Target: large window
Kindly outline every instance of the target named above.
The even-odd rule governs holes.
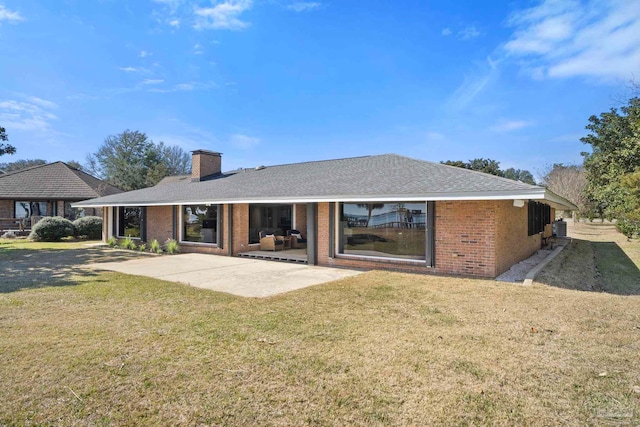
[[[218,207],[215,205],[211,206],[203,205],[185,205],[182,211],[182,241],[187,242],[208,243],[213,244],[217,244],[218,216]]]
[[[426,203],[400,202],[392,203],[340,203],[339,250],[340,254],[419,260],[425,260],[427,247],[426,242]]]
[[[33,216],[47,216],[52,214],[48,212],[48,202],[19,201],[15,201],[15,218],[29,218]]]
[[[270,234],[285,235],[288,230],[291,230],[292,224],[292,205],[250,205],[249,210],[249,239],[250,243],[259,243],[259,232],[264,230],[269,232]]]
[[[124,237],[141,238],[141,228],[142,208],[138,207],[120,207],[118,211],[118,236]]]
[[[546,225],[551,223],[551,210],[550,206],[539,202],[529,201],[528,206],[528,234],[529,236],[543,232]]]

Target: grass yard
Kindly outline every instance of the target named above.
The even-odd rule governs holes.
[[[80,250],[60,244],[46,247],[0,242],[0,272],[16,264],[22,264],[21,276],[0,275],[0,425],[367,425],[639,425],[640,413],[640,297],[564,289],[542,285],[528,287],[491,281],[375,272],[266,299],[247,299],[152,279],[113,273],[89,273],[77,268],[67,268],[58,276],[29,278],[28,260],[37,265],[55,254]],[[108,259],[109,250],[81,249],[86,252],[103,251],[88,258]],[[639,253],[622,249],[638,264]]]

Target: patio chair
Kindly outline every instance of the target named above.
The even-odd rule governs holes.
[[[282,236],[276,236],[272,234],[269,234],[265,231],[259,231],[260,243],[260,250],[269,251],[273,251],[282,250],[284,247],[284,242],[280,237]]]
[[[294,248],[299,249],[308,247],[307,246],[307,239],[303,238],[301,233],[297,230],[288,230],[287,232],[287,236],[292,238],[291,239],[291,247]]]

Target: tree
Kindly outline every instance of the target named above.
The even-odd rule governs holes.
[[[12,162],[4,163],[0,163],[0,169],[6,173],[17,171],[23,169],[30,167],[46,164],[46,161],[42,159],[23,159]]]
[[[509,169],[504,170],[502,176],[506,178],[522,182],[533,185],[536,185],[536,183],[532,173],[527,170],[524,170],[512,168],[507,168]]]
[[[7,154],[14,154],[16,151],[15,147],[11,145],[3,143],[0,143],[0,156]],[[8,136],[6,133],[6,129],[0,126],[0,141],[8,141]]]
[[[362,208],[366,208],[368,211],[368,216],[366,224],[366,227],[368,227],[372,216],[372,211],[376,209],[380,209],[384,207],[384,204],[380,203],[367,203],[365,204],[357,204],[358,207]]]
[[[534,185],[536,184],[533,176],[530,171],[511,168],[504,171],[501,170],[499,166],[499,162],[491,159],[477,158],[466,162],[458,160],[454,161],[448,160],[440,163],[444,164],[482,172],[523,182]]]
[[[159,142],[159,149],[161,150],[164,161],[167,168],[167,175],[178,175],[191,173],[191,156],[178,146],[166,146],[163,142]]]
[[[581,215],[589,215],[587,210],[588,206],[585,191],[587,184],[586,172],[582,166],[574,165],[565,165],[561,163],[547,166],[541,171],[542,179],[542,184],[550,190],[568,200],[577,206]]]
[[[585,127],[591,132],[585,137],[581,138],[582,142],[591,146],[592,152],[583,152],[587,183],[586,190],[586,197],[600,216],[611,218],[616,217],[621,218],[630,212],[629,200],[631,200],[630,189],[623,184],[624,176],[635,172],[640,169],[640,98],[631,98],[629,103],[618,110],[614,108],[607,112],[589,118],[589,124]]]
[[[185,173],[183,159],[187,154],[178,147],[167,147],[163,143],[155,144],[144,132],[125,130],[122,134],[108,136],[95,154],[91,154],[87,158],[88,171],[101,178],[110,184],[127,191],[143,188],[157,184],[163,177],[176,173]]]
[[[83,165],[78,162],[74,160],[70,160],[64,163],[73,168],[78,170],[83,171],[84,169]]]

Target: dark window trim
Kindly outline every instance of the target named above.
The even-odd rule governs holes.
[[[528,203],[528,236],[530,236],[541,233],[544,231],[546,225],[551,224],[551,207],[546,204],[530,200]]]
[[[194,204],[180,205],[179,208],[178,223],[179,221],[178,242],[179,244],[184,245],[201,246],[223,248],[221,237],[222,237],[222,232],[221,228],[222,224],[221,213],[221,209],[222,205],[217,204],[208,206],[202,203],[200,204]],[[185,206],[205,206],[209,207],[214,206],[216,207],[216,243],[201,242],[197,242],[189,241],[184,240],[184,210]]]

